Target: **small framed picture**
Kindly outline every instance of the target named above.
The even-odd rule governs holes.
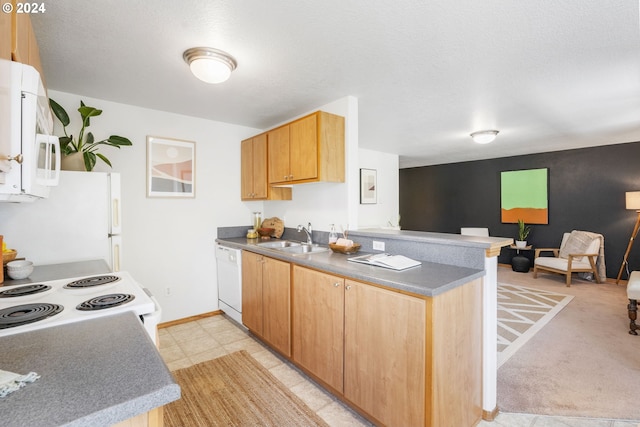
[[[377,204],[377,171],[372,169],[360,169],[360,204]]]
[[[195,142],[152,136],[147,136],[147,197],[182,198],[195,198]]]

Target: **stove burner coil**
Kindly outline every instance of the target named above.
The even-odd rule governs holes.
[[[69,283],[63,286],[66,289],[86,288],[103,285],[115,282],[120,280],[119,276],[109,275],[103,276],[96,276],[83,278]]]
[[[135,299],[135,296],[130,294],[111,294],[99,296],[88,300],[83,302],[76,307],[76,309],[84,311],[89,311],[100,310],[114,307],[125,304]]]
[[[63,311],[64,307],[58,304],[42,303],[33,303],[14,306],[0,310],[0,329],[6,329],[24,325],[46,319],[46,318],[51,317]]]
[[[51,286],[42,284],[32,284],[30,285],[26,285],[10,289],[5,290],[0,292],[0,298],[7,298],[25,296],[47,291],[47,290],[51,289]]]

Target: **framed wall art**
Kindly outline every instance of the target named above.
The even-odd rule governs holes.
[[[548,224],[548,168],[542,168],[540,169],[533,169],[501,172],[501,223],[517,223],[520,218],[527,224]]]
[[[377,171],[372,169],[360,169],[360,204],[377,204]]]
[[[195,198],[195,142],[152,136],[147,136],[147,197],[184,198]]]

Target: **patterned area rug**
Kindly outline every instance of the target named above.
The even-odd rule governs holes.
[[[497,345],[498,357],[498,368],[504,363],[573,299],[573,296],[538,289],[498,283],[497,289],[498,299],[497,303],[498,309],[497,317],[498,329],[498,341]]]
[[[328,427],[328,425],[256,360],[244,350],[173,372],[174,377],[181,388],[182,398],[164,406],[164,427],[262,426],[317,426]]]

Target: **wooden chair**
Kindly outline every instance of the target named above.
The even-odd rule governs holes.
[[[601,283],[596,264],[600,249],[600,238],[595,238],[579,253],[567,253],[567,251],[572,245],[571,235],[576,232],[569,233],[564,233],[560,248],[535,248],[533,277],[537,279],[537,274],[539,270],[543,270],[565,275],[566,277],[566,285],[568,288],[571,284],[572,273],[579,272],[589,272],[593,273],[597,283]],[[552,252],[555,256],[539,256],[543,252]]]
[[[463,227],[462,229],[461,227],[461,235],[488,237],[489,237],[489,232],[488,228],[486,228]]]

